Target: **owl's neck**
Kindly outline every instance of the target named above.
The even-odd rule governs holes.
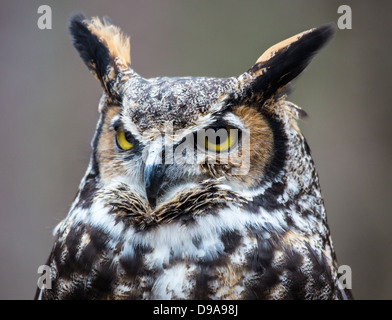
[[[296,120],[299,114],[293,108],[294,104],[284,101],[280,108],[281,109],[288,105],[289,111],[277,113],[278,122],[281,127],[274,131],[279,130],[276,145],[278,157],[272,165],[270,172],[259,187],[245,193],[253,198],[244,208],[256,214],[263,214],[273,218],[267,224],[272,233],[278,230],[282,230],[281,234],[292,230],[317,242],[325,244],[330,242],[330,236],[326,218],[326,214],[318,177],[308,144],[298,128]]]

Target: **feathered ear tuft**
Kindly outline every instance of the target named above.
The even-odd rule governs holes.
[[[247,72],[240,76],[240,81],[242,81],[247,96],[257,96],[261,101],[265,101],[299,75],[307,66],[313,57],[331,38],[335,32],[335,28],[331,23],[320,27],[303,32],[285,40],[271,47],[261,55],[254,65]]]
[[[107,93],[111,96],[118,95],[116,84],[116,78],[119,73],[130,67],[131,60],[130,57],[130,38],[123,34],[119,28],[111,24],[108,18],[101,18],[95,17],[89,20],[82,14],[77,14],[70,18],[69,28],[73,43],[80,56],[89,69],[102,84]]]

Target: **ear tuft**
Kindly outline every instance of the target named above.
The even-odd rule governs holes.
[[[121,31],[119,27],[112,25],[109,18],[105,17],[101,19],[98,17],[93,17],[88,23],[87,28],[109,49],[109,53],[112,58],[118,58],[122,59],[124,65],[131,65],[130,48],[130,38]]]
[[[130,56],[130,39],[122,33],[119,28],[111,24],[108,18],[101,18],[95,17],[89,20],[82,14],[77,14],[70,18],[69,28],[73,43],[80,56],[90,70],[102,84],[109,95],[114,95],[113,86],[116,80],[117,74],[129,66],[131,61]]]
[[[256,62],[256,63],[266,63],[274,57],[279,54],[288,49],[291,45],[295,45],[296,42],[301,41],[302,46],[307,42],[315,47],[309,51],[315,53],[331,38],[334,33],[334,28],[332,24],[327,24],[318,28],[314,28],[300,33],[278,43],[271,47],[262,54]]]
[[[252,94],[258,96],[264,101],[270,97],[299,75],[307,66],[313,57],[331,38],[335,31],[335,27],[331,24],[327,24],[317,28],[311,29],[307,31],[300,33],[281,42],[271,47],[260,56],[253,67],[248,70],[242,78],[247,79],[250,83],[244,84]]]

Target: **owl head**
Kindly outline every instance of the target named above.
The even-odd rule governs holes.
[[[333,34],[333,26],[327,25],[298,34],[271,47],[257,59],[256,63],[241,75],[228,78],[184,77],[160,77],[147,79],[135,72],[131,66],[129,38],[107,19],[94,18],[90,20],[79,14],[70,19],[70,31],[74,46],[89,69],[104,89],[99,105],[100,117],[92,144],[93,151],[89,170],[85,180],[83,201],[87,203],[90,195],[96,196],[98,188],[103,196],[111,196],[111,203],[131,214],[131,206],[147,214],[174,203],[179,206],[183,203],[191,204],[198,209],[210,203],[219,203],[219,199],[230,198],[234,202],[252,194],[252,190],[274,183],[287,174],[290,166],[288,159],[300,153],[300,149],[306,148],[302,135],[295,120],[304,112],[293,104],[285,100],[288,84],[303,71],[315,54]],[[291,167],[291,171],[299,169]]]

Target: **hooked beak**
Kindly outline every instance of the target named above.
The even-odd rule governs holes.
[[[168,165],[162,164],[153,164],[151,165],[146,165],[144,172],[144,181],[147,198],[150,205],[153,210],[156,207],[157,199],[162,191],[163,181],[164,183],[165,172]]]

